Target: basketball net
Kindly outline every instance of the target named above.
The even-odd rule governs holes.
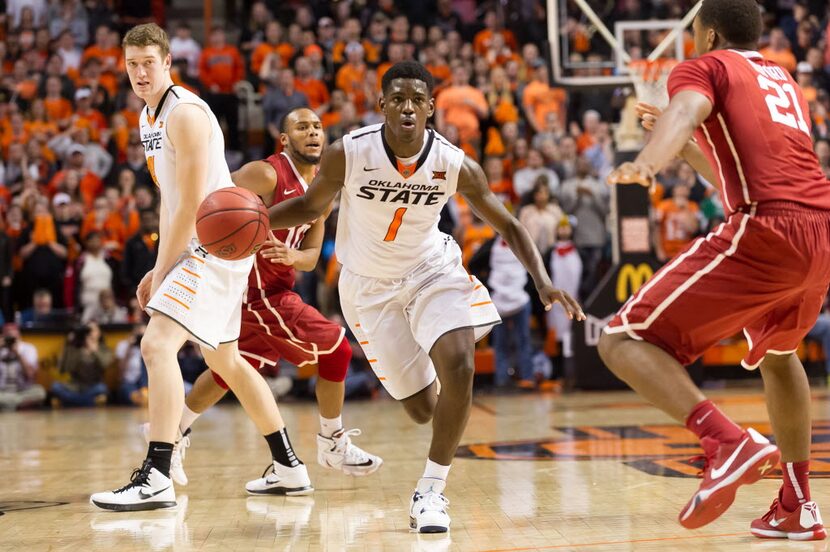
[[[659,59],[654,61],[646,60],[636,60],[629,63],[628,67],[635,90],[635,94],[628,97],[621,113],[621,120],[615,136],[619,151],[639,151],[644,146],[644,133],[637,115],[635,107],[638,102],[645,102],[663,110],[668,106],[669,102],[667,87],[667,80],[673,68],[679,63],[675,59]]]

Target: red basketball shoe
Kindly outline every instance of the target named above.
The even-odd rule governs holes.
[[[679,518],[680,524],[689,529],[695,529],[710,523],[726,511],[733,502],[738,486],[755,483],[768,471],[778,464],[780,457],[779,449],[754,429],[749,428],[743,432],[742,438],[736,442],[724,443],[705,437],[700,441],[706,456],[706,464],[704,470],[704,479],[697,491],[680,513]]]
[[[774,499],[769,511],[762,518],[754,520],[751,525],[751,533],[760,538],[775,538],[805,541],[814,540],[822,540],[826,538],[826,533],[817,504],[812,501],[801,504],[794,512],[787,512],[780,503],[778,499]]]

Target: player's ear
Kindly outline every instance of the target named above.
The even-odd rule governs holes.
[[[435,102],[434,98],[431,97],[429,100],[428,107],[428,117],[432,117],[434,115],[435,109]]]
[[[172,54],[168,53],[164,60],[164,66],[165,70],[170,70],[172,66]]]
[[[385,105],[386,105],[384,96],[381,94],[378,99],[378,104],[381,114],[382,112],[385,116]]]
[[[279,136],[279,141],[283,148],[284,148],[288,145],[289,139],[287,133],[281,132]]]

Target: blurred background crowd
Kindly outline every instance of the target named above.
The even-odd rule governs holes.
[[[137,284],[154,263],[158,237],[157,194],[145,163],[137,122],[143,103],[130,91],[119,41],[126,29],[140,22],[157,21],[170,32],[174,81],[204,97],[223,124],[231,168],[276,151],[279,119],[292,108],[306,105],[320,114],[329,142],[360,126],[382,121],[377,104],[382,74],[398,60],[420,60],[436,78],[434,128],[482,164],[492,190],[529,229],[559,284],[585,300],[609,265],[609,193],[604,181],[615,160],[613,128],[629,90],[598,87],[566,90],[550,80],[545,1],[474,2],[469,0],[297,2],[291,1],[227,2],[223,25],[206,31],[185,12],[163,2],[120,2],[109,0],[5,0],[0,28],[0,317],[6,323],[0,359],[0,407],[43,401],[47,390],[37,385],[38,351],[20,338],[20,329],[55,328],[69,335],[48,390],[54,404],[141,403],[146,400],[146,375],[138,350],[144,318],[133,295]],[[469,269],[487,282],[506,323],[493,334],[495,384],[532,388],[558,374],[557,358],[569,355],[568,330],[554,313],[546,316],[525,289],[528,277],[487,226],[456,196],[442,214],[441,229],[457,238]],[[808,97],[816,152],[825,172],[830,176],[830,7],[825,0],[768,0],[763,2],[765,27],[761,52],[793,73]],[[686,164],[678,161],[661,173],[652,200],[656,254],[663,261],[724,216],[717,193]],[[330,317],[338,317],[337,264],[332,251],[337,212],[330,219],[318,269],[300,278],[297,291]],[[685,15],[693,1],[609,0],[591,2],[602,18],[618,20],[669,18]],[[561,28],[571,61],[611,59],[606,44],[574,6]],[[130,325],[129,335],[114,350],[105,344],[100,326]],[[625,35],[630,50],[649,49],[662,37],[655,32]],[[194,347],[182,352],[183,368],[193,374],[204,368]],[[689,35],[685,37],[687,55],[694,56]],[[600,69],[576,69],[587,75]]]

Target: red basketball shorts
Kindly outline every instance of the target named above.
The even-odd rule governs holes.
[[[723,339],[743,331],[751,348],[741,364],[748,369],[755,369],[767,354],[787,354],[793,352],[814,324],[823,306],[830,280],[830,212],[809,210],[793,203],[776,202],[757,206],[746,212],[737,212],[708,235],[697,239],[654,275],[620,310],[605,329],[606,334],[625,333],[633,339],[646,341],[660,347],[684,365],[692,363],[708,349]]]
[[[249,289],[247,299],[242,308],[242,317],[239,347],[241,353],[253,366],[261,371],[274,366],[283,358],[295,365],[317,364],[320,356],[331,353],[339,346],[346,332],[343,327],[325,318],[319,311],[303,302],[300,296],[291,291],[283,291],[269,294],[258,290]]]

